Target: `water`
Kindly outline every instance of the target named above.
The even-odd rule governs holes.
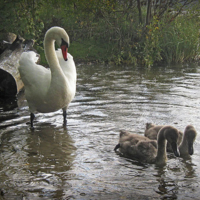
[[[17,99],[12,99],[6,102],[0,102],[0,199],[101,199],[199,199],[200,167],[199,163],[200,135],[198,135],[194,146],[194,153],[188,161],[181,158],[175,158],[172,154],[168,154],[168,161],[166,166],[160,168],[152,164],[146,164],[125,158],[112,151],[118,142],[119,129],[125,129],[139,134],[143,134],[147,122],[163,125],[167,124],[172,125],[183,131],[188,124],[192,124],[199,134],[200,126],[199,122],[200,98],[200,65],[190,65],[166,67],[162,66],[150,69],[95,65],[79,65],[77,68],[78,76],[76,96],[68,110],[68,124],[66,129],[62,124],[62,112],[58,111],[54,113],[36,115],[35,130],[30,130],[30,125],[25,124],[29,121],[29,112],[23,93]]]

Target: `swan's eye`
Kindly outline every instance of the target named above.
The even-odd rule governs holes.
[[[66,46],[67,49],[69,46],[68,42],[67,42],[63,39],[62,38],[61,46]]]

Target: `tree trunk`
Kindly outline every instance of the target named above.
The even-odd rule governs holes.
[[[19,91],[23,88],[23,83],[21,79],[20,75],[18,71],[19,61],[20,58],[22,53],[31,49],[33,49],[33,41],[27,41],[21,38],[17,37],[15,41],[6,48],[0,56],[0,97],[6,97],[13,96],[17,95]]]
[[[149,25],[151,20],[151,12],[152,0],[148,0],[147,10],[146,21],[146,25]]]
[[[139,24],[142,24],[142,15],[141,8],[141,4],[140,0],[137,0],[137,4],[139,15]]]

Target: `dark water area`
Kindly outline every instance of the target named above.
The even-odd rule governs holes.
[[[68,111],[68,127],[63,127],[62,110],[52,113],[45,114],[37,113],[34,131],[30,129],[28,107],[23,92],[15,99],[0,102],[0,199],[104,199],[199,199],[200,193],[200,158],[199,154],[200,148],[200,137],[198,133],[194,146],[194,153],[189,159],[177,158],[168,153],[168,163],[163,167],[158,167],[153,164],[141,163],[118,155],[113,149],[118,142],[119,130],[124,129],[143,135],[146,123],[150,122],[161,125],[172,125],[183,131],[188,124],[192,124],[199,134],[200,128],[200,66],[193,64],[177,66],[162,66],[149,69],[119,66],[87,65],[77,65],[78,76],[76,97],[70,105]]]

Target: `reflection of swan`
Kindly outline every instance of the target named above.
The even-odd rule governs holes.
[[[126,131],[121,131],[120,133],[120,137],[119,142],[116,146],[114,150],[116,150],[120,147],[120,152],[131,157],[143,162],[154,163],[161,165],[165,164],[167,160],[166,149],[166,140],[170,143],[176,156],[179,156],[178,150],[177,150],[178,130],[175,128],[171,126],[164,126],[159,132],[157,142],[155,141],[157,140],[150,140],[149,138],[136,134],[132,134]]]
[[[193,144],[196,138],[197,133],[195,129],[192,125],[188,125],[185,129],[182,141],[179,147],[180,154],[182,157],[186,156],[193,155],[194,150],[193,149]]]
[[[33,113],[38,112],[44,113],[53,112],[61,109],[63,110],[64,124],[66,124],[67,107],[74,97],[76,89],[76,71],[75,64],[71,55],[67,52],[69,44],[69,38],[65,30],[59,27],[52,27],[46,32],[44,40],[44,45],[45,55],[50,68],[50,71],[42,66],[35,63],[37,60],[35,52],[24,52],[21,56],[19,63],[19,72],[25,87],[25,95],[28,102],[30,113],[31,111],[31,127],[33,127],[33,123],[34,115]],[[56,53],[54,44],[56,40],[57,45],[61,47],[61,51],[60,48]]]
[[[192,155],[194,150],[193,149],[193,144],[195,140],[197,133],[193,126],[192,125],[188,125],[185,129],[184,133],[183,134],[180,130],[179,132],[178,145],[181,145],[179,146],[180,156],[182,157]],[[146,124],[145,136],[149,138],[149,139],[153,139],[155,140],[159,131],[163,126],[159,125],[156,125],[149,123]],[[170,145],[167,146],[167,151],[172,152]]]

